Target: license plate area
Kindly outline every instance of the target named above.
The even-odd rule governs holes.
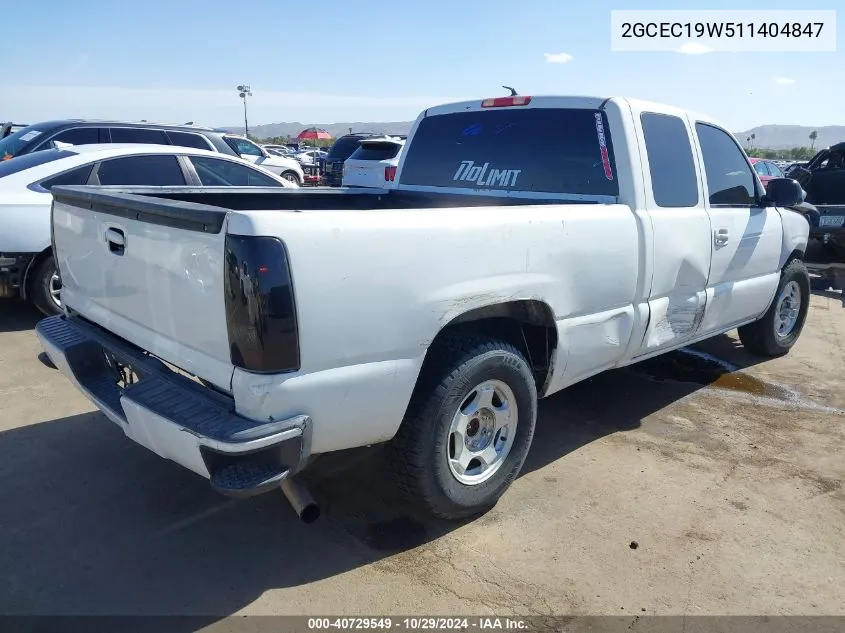
[[[820,217],[819,225],[823,227],[838,227],[842,226],[845,221],[845,216],[839,215],[826,215]]]

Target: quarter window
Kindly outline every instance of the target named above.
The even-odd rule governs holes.
[[[710,204],[716,206],[749,206],[756,203],[757,197],[756,180],[744,154],[730,134],[710,124],[696,123],[696,131],[702,151]]]
[[[68,171],[41,182],[40,186],[48,191],[53,187],[59,185],[84,185],[88,182],[93,166],[89,164],[85,166],[74,169]]]
[[[653,113],[643,113],[641,117],[651,175],[652,187],[655,203],[661,207],[695,207],[699,201],[697,176],[688,132],[684,120],[675,116]]]
[[[202,136],[198,134],[192,133],[173,131],[168,131],[167,134],[170,140],[171,144],[183,147],[189,147],[198,149],[211,150],[213,149],[207,140]]]
[[[226,160],[204,157],[192,156],[188,158],[193,163],[202,186],[250,186],[283,187],[281,183],[255,169]]]

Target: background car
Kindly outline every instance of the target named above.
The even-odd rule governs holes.
[[[322,160],[326,160],[327,152],[317,149],[307,149],[296,154],[295,157],[301,164],[315,164]]]
[[[343,174],[343,164],[358,147],[361,140],[363,139],[376,137],[381,135],[371,133],[352,133],[340,137],[333,143],[328,152],[324,163],[323,180],[323,184],[329,186],[341,186]]]
[[[210,128],[191,125],[174,126],[144,122],[125,122],[70,119],[42,122],[28,126],[0,140],[0,157],[6,160],[35,152],[69,145],[76,146],[107,143],[133,143],[181,146],[213,151],[243,158],[279,175],[297,185],[304,181],[304,172],[296,160],[271,154],[249,139]]]
[[[390,188],[394,186],[396,171],[402,150],[406,142],[404,138],[385,136],[362,139],[358,147],[343,164],[342,186]]]
[[[295,156],[296,152],[289,148],[283,145],[267,144],[269,145],[262,145],[263,148],[272,154],[280,156],[292,158]]]
[[[239,187],[250,186],[295,188],[296,184],[236,157],[205,150],[169,146],[108,144],[76,146],[66,149],[54,149],[35,152],[0,163],[0,297],[21,296],[30,300],[45,314],[56,314],[60,309],[61,284],[52,255],[50,222],[52,198],[49,190],[56,185],[107,185]]]
[[[302,185],[305,181],[304,172],[299,162],[294,158],[272,154],[248,138],[227,134],[223,135],[224,141],[230,145],[240,157],[276,174],[298,186]]]
[[[781,169],[772,160],[756,158],[749,158],[764,187],[766,187],[769,181],[775,178],[783,178],[784,175]]]

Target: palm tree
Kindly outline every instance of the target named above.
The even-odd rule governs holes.
[[[749,149],[753,149],[753,142],[756,138],[756,134],[752,133],[748,138],[747,136],[747,140],[749,143]]]
[[[813,150],[815,142],[816,141],[818,136],[818,131],[814,130],[809,134],[809,138],[811,141],[811,145],[810,149]]]

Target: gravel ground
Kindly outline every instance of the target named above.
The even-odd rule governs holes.
[[[542,402],[535,441],[524,472],[496,508],[477,520],[459,525],[419,519],[400,502],[380,469],[379,452],[344,475],[325,473],[312,487],[325,513],[315,525],[301,525],[280,492],[241,502],[220,497],[202,479],[130,442],[60,375],[39,360],[40,349],[32,328],[38,316],[18,303],[0,302],[0,506],[0,614],[200,614],[211,623],[230,614],[559,614],[604,615],[845,614],[845,492],[845,430],[845,301],[841,295],[816,293],[805,332],[790,356],[767,362],[746,355],[733,334],[644,364],[599,376]]]

